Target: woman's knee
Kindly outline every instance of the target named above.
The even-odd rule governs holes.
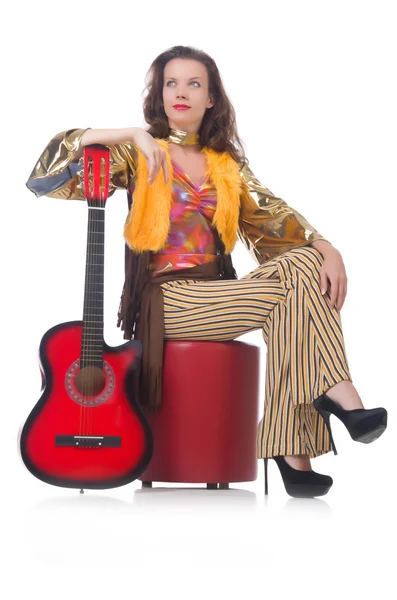
[[[322,254],[318,250],[312,246],[303,246],[301,247],[295,248],[290,251],[285,253],[283,256],[285,260],[290,261],[299,269],[302,265],[302,260],[304,263],[304,271],[311,271],[314,276],[318,277],[320,272],[321,267],[324,259]]]
[[[319,250],[309,245],[304,246],[300,246],[292,249],[284,253],[282,256],[286,258],[292,258],[296,257],[301,258],[302,256],[306,256],[310,259],[314,260],[320,264],[322,264],[323,260],[323,256]]]

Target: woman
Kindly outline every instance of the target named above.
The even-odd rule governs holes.
[[[347,281],[342,255],[296,211],[260,183],[252,173],[238,137],[234,110],[226,95],[215,62],[203,51],[178,45],[159,55],[151,65],[144,115],[150,129],[73,129],[59,134],[52,139],[40,157],[26,185],[36,194],[66,199],[83,199],[77,164],[85,146],[99,142],[110,147],[112,161],[110,195],[118,188],[127,189],[129,212],[123,229],[126,242],[126,275],[118,316],[126,339],[141,339],[143,344],[139,400],[149,410],[157,411],[161,398],[162,339],[229,340],[261,327],[267,347],[265,410],[258,427],[257,456],[265,461],[266,494],[268,457],[276,460],[287,491],[292,496],[317,496],[327,493],[333,482],[331,477],[313,472],[310,459],[335,449],[328,420],[332,412],[343,421],[353,439],[367,443],[379,437],[386,427],[387,413],[384,408],[365,409],[350,376],[339,313],[345,300]],[[260,266],[238,280],[230,255],[238,236]]]

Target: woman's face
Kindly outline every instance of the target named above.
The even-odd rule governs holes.
[[[203,117],[207,109],[213,106],[211,99],[208,94],[208,76],[206,67],[199,61],[193,59],[175,58],[168,62],[164,69],[164,78],[163,97],[164,109],[168,118],[169,126],[178,129],[194,133],[198,133]],[[185,110],[179,110],[174,106],[179,104],[184,104],[191,107]]]

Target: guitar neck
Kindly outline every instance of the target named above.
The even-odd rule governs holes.
[[[105,207],[109,191],[110,163],[110,151],[105,145],[95,144],[84,148],[84,188],[88,206],[88,220],[87,243],[82,338],[81,344],[80,365],[103,367],[104,323],[104,261]]]
[[[81,349],[81,364],[102,366],[103,358],[104,318],[104,246],[105,224],[105,207],[88,207],[88,217],[86,263],[84,295],[83,322],[83,327]]]

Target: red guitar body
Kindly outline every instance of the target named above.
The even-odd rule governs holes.
[[[84,148],[84,185],[88,208],[87,253],[83,320],[62,323],[48,330],[41,340],[39,351],[40,367],[42,375],[42,395],[19,432],[19,446],[21,457],[29,471],[44,482],[64,487],[100,489],[120,486],[135,480],[147,468],[153,453],[153,436],[147,421],[135,398],[135,379],[142,354],[142,343],[136,339],[115,347],[109,347],[103,338],[104,262],[105,205],[109,189],[109,150],[106,146],[95,144]]]
[[[38,478],[48,483],[64,487],[100,489],[115,487],[126,484],[134,480],[147,468],[153,452],[153,440],[151,431],[141,410],[134,398],[134,373],[140,360],[142,348],[140,341],[130,341],[116,347],[110,347],[104,342],[103,349],[105,384],[99,394],[87,396],[80,394],[76,386],[76,378],[79,372],[78,363],[82,337],[82,321],[73,321],[60,324],[48,330],[41,340],[39,352],[42,377],[42,395],[30,414],[20,433],[20,446],[21,456],[27,468]]]

